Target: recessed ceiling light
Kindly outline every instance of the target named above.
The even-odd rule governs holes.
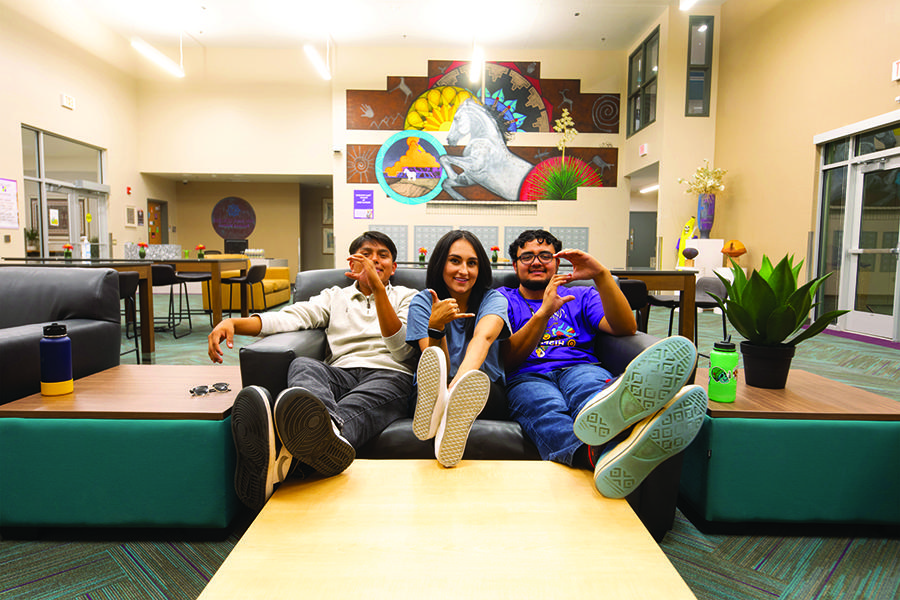
[[[656,191],[660,188],[659,184],[653,184],[655,185],[648,186],[644,188],[640,189],[640,193],[643,194],[650,193]]]

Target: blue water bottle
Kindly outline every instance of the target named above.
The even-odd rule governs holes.
[[[734,402],[736,398],[736,388],[738,355],[736,351],[735,344],[729,341],[719,341],[714,343],[714,347],[710,355],[710,362],[708,392],[709,399],[717,402],[726,403]]]
[[[74,389],[73,378],[71,341],[67,334],[66,325],[54,323],[43,328],[43,336],[40,342],[41,395],[52,396],[72,393]]]

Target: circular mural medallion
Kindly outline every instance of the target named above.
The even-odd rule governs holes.
[[[440,165],[439,157],[447,152],[437,138],[427,133],[408,129],[395,134],[382,145],[376,157],[375,168],[376,176],[381,187],[392,198],[404,204],[420,204],[428,201],[440,193],[446,174]]]
[[[212,226],[218,235],[224,239],[247,239],[256,227],[256,215],[251,205],[244,199],[237,197],[226,197],[219,201],[213,209],[211,217]]]

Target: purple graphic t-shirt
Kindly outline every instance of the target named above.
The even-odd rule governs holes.
[[[574,300],[565,303],[549,320],[546,329],[538,346],[520,366],[514,371],[507,372],[507,378],[522,372],[532,372],[541,373],[578,364],[595,364],[599,362],[593,352],[595,335],[599,332],[598,326],[604,315],[602,303],[596,288],[592,286],[576,286],[568,287],[560,286],[559,291],[560,296],[574,296]],[[502,287],[498,289],[509,301],[509,319],[512,331],[516,332],[524,326],[541,305],[542,300],[526,300],[516,288]]]

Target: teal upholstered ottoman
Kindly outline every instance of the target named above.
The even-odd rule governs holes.
[[[685,452],[680,491],[682,506],[708,522],[759,522],[900,524],[900,403],[883,397],[802,371],[791,371],[785,390],[767,390],[745,386],[741,373],[738,385],[738,400],[733,404],[712,403],[698,437]],[[696,379],[699,384],[707,380],[706,370],[698,370]]]
[[[234,452],[230,429],[230,409],[240,384],[239,367],[136,365],[122,365],[76,381],[74,394],[50,398],[37,395],[0,406],[0,526],[78,526],[179,527],[221,528],[227,526],[237,511],[238,503],[233,490]],[[231,384],[231,391],[191,397],[190,388],[222,381]]]

